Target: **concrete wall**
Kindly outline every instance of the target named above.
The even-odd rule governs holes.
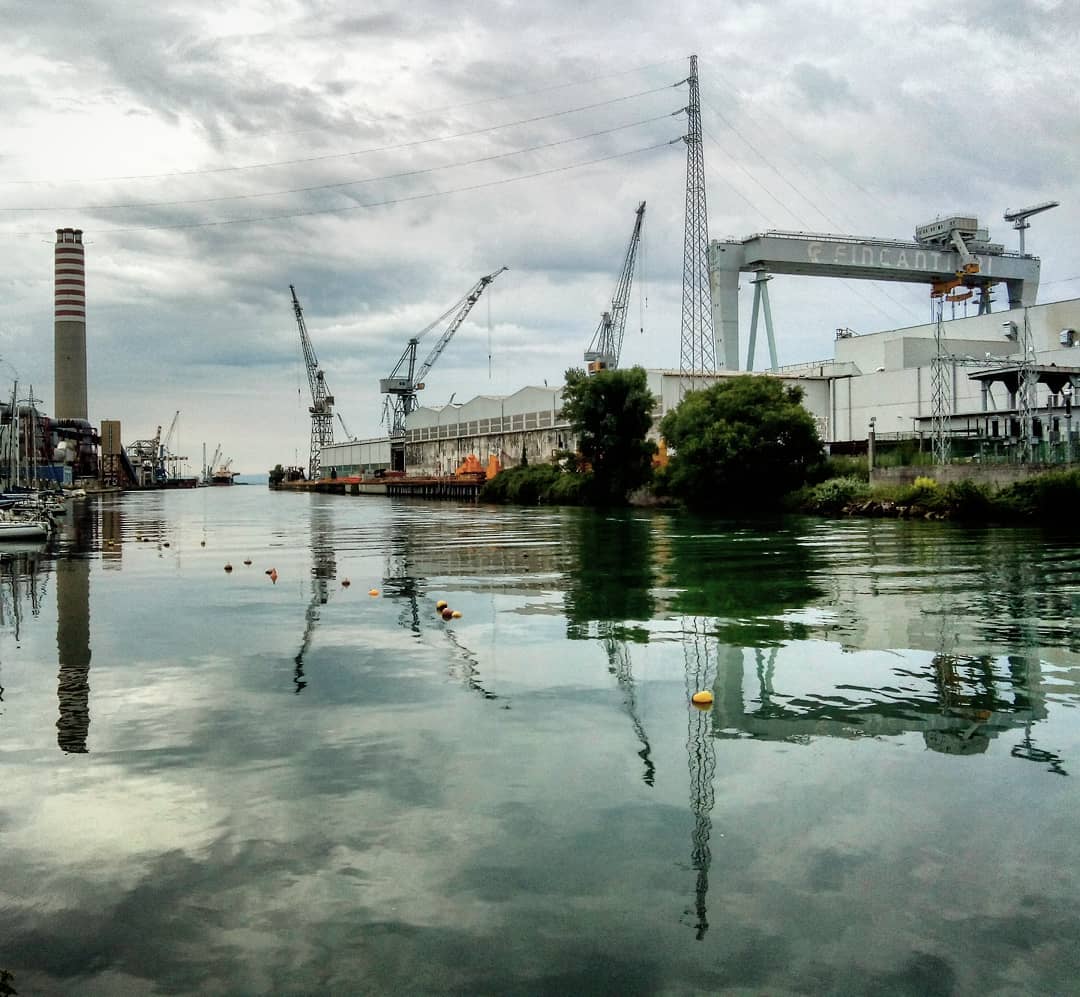
[[[1029,464],[1021,465],[997,464],[987,465],[971,463],[915,467],[911,466],[873,469],[870,479],[872,485],[912,485],[917,477],[929,477],[941,485],[967,480],[1000,488],[1046,472],[1051,469],[1044,465]]]

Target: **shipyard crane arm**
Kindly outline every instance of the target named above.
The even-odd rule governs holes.
[[[175,413],[162,445],[162,456],[166,456],[170,453],[170,449],[177,425],[180,412],[178,409]]]
[[[623,340],[627,310],[646,205],[643,200],[636,211],[636,219],[620,276],[612,302],[610,311],[605,311],[584,355],[589,374],[605,369],[614,369],[618,367]]]
[[[325,446],[333,443],[333,410],[334,398],[329,392],[323,372],[319,365],[303,316],[303,312],[293,285],[290,285],[294,312],[299,332],[312,401],[309,411],[312,421],[308,474],[309,480],[318,480],[321,476],[321,450]]]
[[[424,387],[423,379],[433,366],[486,288],[497,277],[508,268],[504,267],[481,278],[468,292],[422,332],[410,338],[404,351],[388,377],[380,380],[380,393],[395,396],[384,408],[384,417],[388,422],[391,435],[399,436],[404,433],[406,417],[417,407],[416,392]],[[416,365],[417,348],[421,337],[451,315],[452,320],[418,369]]]

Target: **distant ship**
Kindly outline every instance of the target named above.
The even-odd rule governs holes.
[[[212,472],[210,476],[210,485],[233,485],[235,477],[240,473],[231,471],[227,465],[223,465]]]
[[[212,485],[234,485],[234,478],[240,474],[231,470],[232,458],[229,458],[215,469],[207,468],[207,472],[205,476],[206,483]]]

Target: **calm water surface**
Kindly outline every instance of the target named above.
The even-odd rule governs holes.
[[[0,969],[18,994],[327,993],[610,994],[762,993],[1019,994],[1080,990],[1080,627],[1080,540],[1035,530],[966,530],[944,524],[801,520],[751,528],[660,514],[505,509],[284,494],[242,487],[137,494],[77,504],[52,550],[0,550]],[[713,689],[716,705],[704,713],[687,704],[694,690]],[[435,615],[439,598],[464,614],[448,624]]]

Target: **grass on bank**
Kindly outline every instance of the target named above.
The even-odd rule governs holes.
[[[997,521],[1018,521],[1059,515],[1080,505],[1080,469],[1047,472],[1001,488],[968,480],[941,485],[929,475],[918,477],[911,485],[891,485],[872,488],[860,477],[848,474],[828,478],[791,495],[789,505],[794,510],[822,515],[855,514],[949,519],[980,522]]]

